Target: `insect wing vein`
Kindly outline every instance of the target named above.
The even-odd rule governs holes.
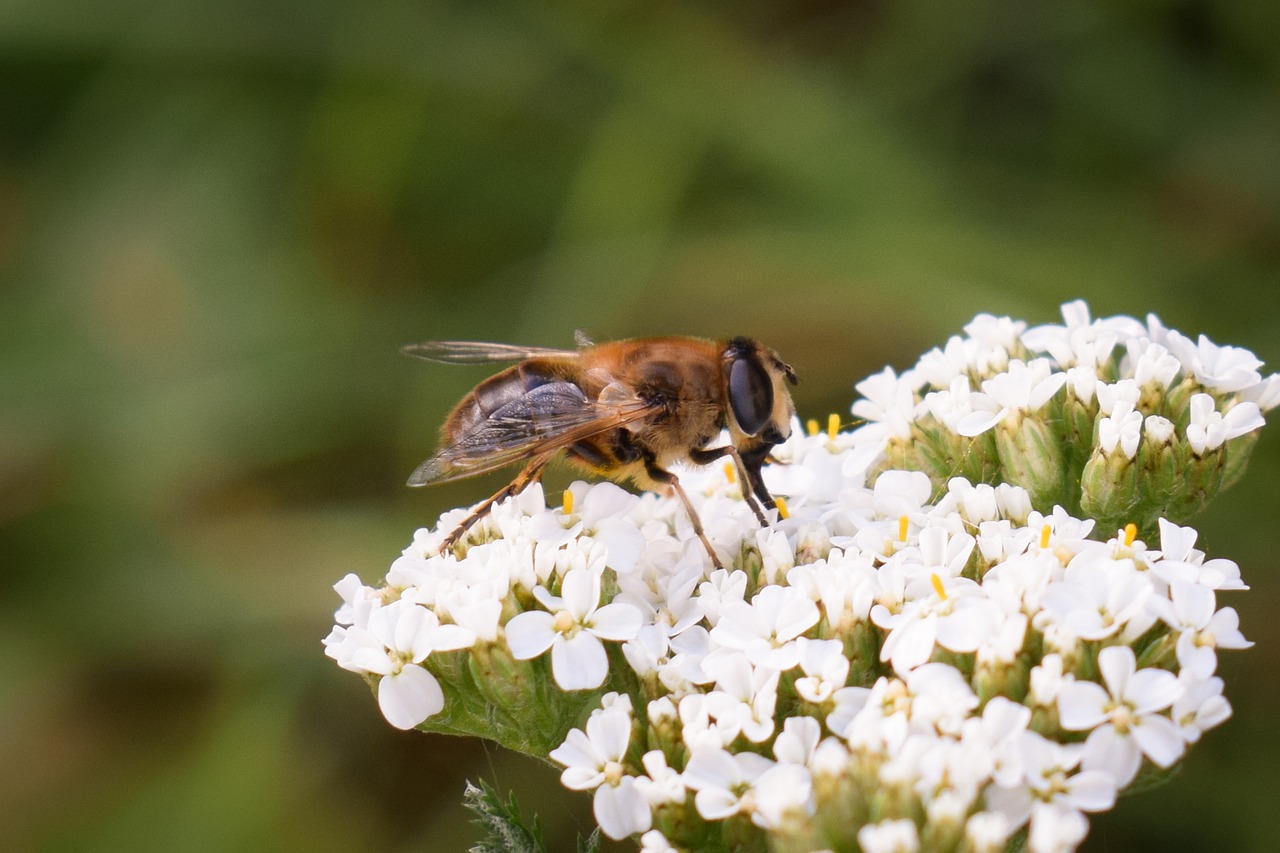
[[[519,361],[532,357],[576,357],[576,351],[553,348],[467,341],[427,341],[402,347],[402,352],[411,356],[440,363],[459,364],[480,364]]]
[[[419,466],[408,481],[411,486],[452,481],[491,471],[539,453],[550,454],[596,434],[628,425],[653,413],[654,407],[635,397],[624,402],[606,403],[590,401],[577,385],[561,382],[540,386],[499,408],[474,429]]]

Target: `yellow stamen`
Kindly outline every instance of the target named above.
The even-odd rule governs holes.
[[[930,578],[933,588],[941,600],[945,601],[948,597],[942,580],[937,573],[931,573]]]
[[[1124,544],[1126,547],[1132,545],[1136,538],[1137,532],[1137,527],[1135,523],[1131,522],[1124,527]]]
[[[736,475],[734,464],[731,462],[725,462],[723,467],[725,473],[726,481],[731,485],[735,483]]]
[[[790,517],[790,513],[785,499],[779,496],[775,498],[775,503],[780,519],[786,519]]]
[[[904,542],[907,540],[909,529],[909,520],[907,514],[900,515],[899,524],[899,540]]]
[[[829,415],[827,428],[827,432],[829,440],[834,440],[836,437],[839,430],[840,422],[840,417],[836,412]]]
[[[1045,524],[1042,528],[1040,540],[1040,548],[1047,548],[1049,544],[1052,531],[1051,525]]]
[[[563,494],[563,513],[566,515],[572,514],[574,507],[574,496],[571,490],[565,490]]]
[[[819,424],[817,420],[812,418],[807,420],[806,425],[806,431],[809,436],[816,436],[819,431]]]

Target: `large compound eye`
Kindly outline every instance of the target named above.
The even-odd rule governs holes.
[[[755,436],[762,430],[772,415],[773,403],[773,384],[771,378],[757,361],[747,356],[732,360],[728,375],[729,400],[733,416],[742,432],[750,436]]]

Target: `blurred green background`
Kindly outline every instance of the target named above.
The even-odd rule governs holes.
[[[329,586],[349,570],[375,582],[418,526],[489,491],[498,478],[419,492],[402,487],[451,404],[485,374],[401,358],[400,344],[443,337],[566,345],[578,327],[602,339],[656,333],[760,336],[798,368],[801,415],[847,412],[854,381],[888,364],[903,368],[980,311],[1051,322],[1061,301],[1085,296],[1097,314],[1158,312],[1169,326],[1247,348],[1280,367],[1280,5],[1192,0],[1065,4],[1002,2],[438,2],[3,0],[0,24],[0,850],[462,850],[475,836],[459,803],[464,778],[487,778],[541,815],[556,850],[590,821],[587,798],[559,793],[553,769],[477,743],[391,730],[362,683],[321,655],[336,599]],[[1222,656],[1235,719],[1194,748],[1178,779],[1097,819],[1085,851],[1278,850],[1280,583],[1273,554],[1280,439],[1269,428],[1244,483],[1198,519],[1202,546],[1238,561],[1253,592],[1230,596],[1256,649]]]

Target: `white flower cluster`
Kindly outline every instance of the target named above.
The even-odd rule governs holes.
[[[889,468],[926,471],[938,486],[957,474],[976,482],[1011,482],[1028,489],[1036,506],[1061,506],[1104,523],[1135,521],[1148,530],[1158,517],[1190,518],[1214,493],[1238,480],[1266,411],[1280,404],[1280,374],[1261,375],[1262,362],[1246,349],[1216,345],[1203,335],[1195,342],[1149,315],[1146,324],[1125,315],[1092,321],[1083,301],[1062,305],[1064,324],[1033,327],[1009,319],[980,314],[944,346],[925,353],[914,367],[899,374],[888,368],[855,386],[863,397],[852,406],[853,414],[867,422],[851,436],[858,461],[875,472]],[[1162,501],[1172,491],[1182,496],[1180,506]]]
[[[596,818],[610,837],[639,836],[645,851],[745,849],[901,851],[1002,851],[1020,833],[1034,853],[1074,850],[1088,832],[1087,813],[1108,809],[1137,776],[1169,769],[1201,734],[1229,717],[1215,650],[1248,647],[1233,608],[1218,608],[1218,592],[1244,589],[1236,564],[1197,551],[1195,530],[1160,519],[1156,551],[1129,524],[1106,542],[1089,538],[1095,522],[1034,500],[1034,490],[951,477],[940,487],[926,472],[885,469],[884,458],[919,444],[923,418],[952,419],[966,442],[1019,413],[1024,425],[1065,386],[1109,400],[1103,417],[1128,421],[1115,387],[1134,382],[1136,412],[1151,381],[1167,386],[1180,372],[1236,401],[1199,418],[1206,446],[1248,436],[1280,394],[1275,378],[1258,379],[1256,360],[1202,341],[1193,367],[1167,347],[1177,333],[1116,319],[1093,323],[1068,305],[1067,326],[1026,330],[1010,321],[979,317],[962,338],[920,360],[919,375],[875,379],[854,411],[873,423],[853,433],[796,429],[763,473],[783,512],[773,525],[760,529],[729,464],[678,472],[726,569],[714,569],[677,500],[601,484],[573,483],[560,506],[548,507],[540,484],[497,506],[445,555],[438,545],[466,511],[447,513],[433,530],[420,530],[377,588],[349,576],[335,586],[344,602],[324,646],[340,666],[369,678],[385,716],[394,726],[485,736],[561,763],[566,788],[593,792]],[[1123,378],[1101,376],[1116,345],[1125,346]],[[1054,359],[1017,360],[1031,339]],[[974,372],[993,370],[992,378],[973,391]]]

